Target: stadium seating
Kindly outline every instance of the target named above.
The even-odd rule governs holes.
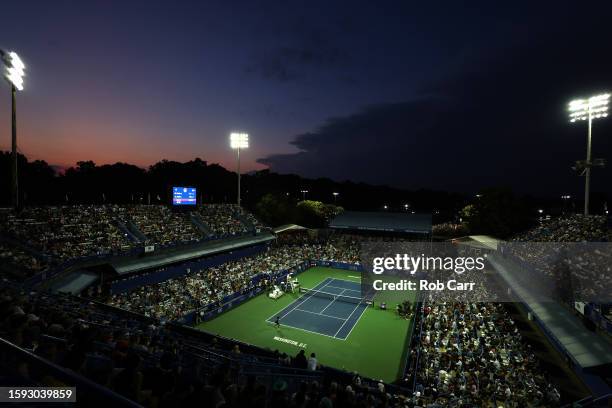
[[[230,407],[303,406],[308,401],[325,406],[333,401],[339,406],[357,406],[358,401],[367,401],[369,407],[400,407],[409,399],[407,395],[387,393],[384,385],[363,380],[357,375],[336,377],[332,372],[312,372],[296,365],[296,360],[285,354],[265,352],[178,327],[160,325],[158,321],[120,311],[97,303],[65,295],[54,295],[38,292],[23,292],[18,288],[4,284],[0,289],[0,336],[24,352],[33,351],[46,361],[68,368],[134,402],[148,406],[221,406]],[[22,363],[19,371],[12,367],[4,367],[6,371],[18,376],[31,372],[29,363]],[[18,360],[18,354],[1,362]],[[34,375],[27,374],[32,383]],[[54,381],[47,376],[46,381]]]
[[[349,407],[502,406],[558,406],[562,396],[542,368],[536,356],[502,303],[479,303],[460,296],[446,299],[420,298],[406,377],[399,388],[326,367],[312,373],[300,366],[296,358],[199,332],[174,323],[186,314],[238,292],[252,289],[253,285],[268,285],[278,272],[312,259],[354,263],[359,261],[359,242],[399,239],[344,234],[325,238],[302,232],[283,237],[265,252],[202,270],[189,271],[186,275],[105,298],[108,303],[21,287],[5,277],[0,282],[0,337],[5,343],[0,344],[4,372],[29,384],[49,381],[54,363],[99,386],[87,388],[112,400],[149,406],[302,407],[318,406]],[[159,245],[178,244],[204,239],[206,234],[186,214],[176,214],[157,206],[75,206],[30,208],[18,215],[8,211],[0,212],[0,231],[8,238],[0,243],[0,260],[28,274],[45,269],[47,257],[61,260],[123,252],[139,244],[122,233],[116,222],[134,225],[146,238],[145,242]],[[552,220],[515,238],[521,241],[577,241],[610,239],[609,231],[598,217],[575,217]],[[239,235],[265,228],[251,215],[232,205],[212,205],[197,209],[198,216],[217,237]],[[48,368],[34,370],[27,352],[35,353]],[[261,274],[269,278],[255,281],[251,277]],[[526,261],[537,264],[539,254]],[[476,290],[486,290],[483,283]]]
[[[13,256],[17,262],[24,262],[24,254],[18,248],[27,247],[35,258],[48,258],[51,264],[56,265],[71,260],[75,260],[94,256],[99,257],[125,253],[139,246],[152,245],[159,247],[173,246],[196,242],[205,239],[218,239],[237,236],[266,229],[253,215],[232,204],[208,204],[199,207],[197,211],[203,224],[201,229],[193,220],[188,212],[172,211],[169,207],[160,205],[89,205],[28,207],[17,213],[10,210],[0,210],[0,237],[19,242],[18,246],[12,245],[10,252],[6,243],[3,250],[4,257]],[[35,263],[29,270],[40,270],[41,266]],[[33,264],[30,259],[26,264]],[[211,235],[204,232],[211,231]]]

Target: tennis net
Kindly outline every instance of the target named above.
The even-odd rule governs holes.
[[[363,297],[359,297],[343,295],[335,294],[318,290],[304,288],[300,287],[300,293],[306,295],[324,298],[329,299],[336,301],[342,301],[342,302],[358,304],[362,303],[367,305],[371,305],[371,301]]]

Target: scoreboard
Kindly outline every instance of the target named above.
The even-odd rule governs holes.
[[[196,205],[197,201],[196,196],[197,198],[196,188],[188,187],[173,187],[173,193],[172,204],[177,206],[186,205]]]

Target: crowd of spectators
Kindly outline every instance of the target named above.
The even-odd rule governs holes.
[[[410,397],[388,394],[383,388],[364,386],[357,375],[350,383],[310,380],[293,387],[285,379],[268,386],[249,377],[241,380],[226,366],[205,367],[185,351],[186,340],[168,329],[163,322],[178,319],[209,304],[221,302],[226,296],[251,290],[257,285],[268,286],[282,271],[289,270],[307,260],[319,260],[360,263],[359,243],[405,241],[401,238],[340,235],[326,239],[302,231],[279,238],[279,244],[260,254],[206,269],[192,271],[184,276],[111,296],[106,303],[153,319],[144,321],[129,319],[104,309],[99,305],[71,297],[33,292],[24,293],[8,286],[0,288],[0,336],[49,360],[72,369],[134,400],[149,406],[207,404],[220,407],[356,407],[495,406],[514,407],[559,405],[560,394],[541,369],[537,358],[502,303],[475,301],[468,296],[426,298],[420,311],[422,322],[417,352],[419,363],[416,367],[416,393]],[[140,206],[136,210],[117,206],[72,206],[29,209],[17,216],[10,212],[0,212],[0,231],[29,243],[35,249],[62,259],[121,251],[130,247],[129,241],[120,233],[112,221],[131,219],[147,237],[161,243],[174,242],[178,234],[190,240],[200,237],[197,228],[183,230],[185,219],[160,206]],[[610,234],[602,217],[571,216],[547,221],[514,239],[521,242],[563,242],[608,241]],[[245,233],[249,229],[241,217],[249,217],[240,209],[231,205],[207,205],[196,210],[215,234],[226,236]],[[0,258],[30,266],[33,271],[45,266],[27,251],[0,243]],[[600,253],[596,261],[582,259],[576,266],[590,280],[592,270],[610,277],[610,256]],[[486,274],[475,275],[477,298],[486,298],[489,285]],[[524,260],[535,264],[551,254],[532,251]],[[279,365],[296,365],[302,358],[278,357]],[[147,229],[151,224],[164,224],[164,228]]]
[[[162,246],[166,246],[172,244],[176,244],[193,242],[202,239],[202,235],[189,219],[189,214],[185,212],[172,211],[168,206],[160,205],[135,205],[126,207],[126,215],[146,237],[145,244],[152,244]]]
[[[506,408],[533,406],[560,406],[560,392],[547,377],[530,345],[526,342],[502,300],[506,292],[501,290],[492,272],[486,269],[468,271],[454,278],[475,283],[473,290],[468,292],[444,291],[427,293],[424,297],[418,320],[422,322],[420,331],[417,335],[417,348],[412,357],[417,359],[416,369],[416,393],[427,405],[451,407],[472,406],[502,406]],[[457,249],[459,256],[475,256],[478,249],[460,245]]]
[[[242,235],[250,231],[243,221],[241,221],[237,215],[242,213],[243,210],[235,204],[205,204],[198,207],[197,211],[205,223],[215,235],[223,237]]]
[[[247,227],[253,227],[256,232],[260,232],[269,229],[262,222],[251,213],[247,211],[242,207],[236,206],[238,213],[247,223]]]
[[[95,255],[106,255],[123,251],[130,248],[130,243],[113,223],[118,206],[73,205],[69,206],[28,207],[17,213],[4,211],[0,213],[0,233],[13,237],[29,245],[43,254],[48,255],[59,261]]]
[[[605,217],[574,215],[573,216],[557,218],[543,221],[541,225],[515,237],[511,242],[501,244],[501,252],[507,257],[517,262],[524,269],[529,286],[541,288],[545,291],[550,288],[557,288],[549,295],[567,302],[580,301],[611,301],[612,285],[612,255],[611,232],[608,228]]]
[[[611,236],[607,226],[607,221],[605,217],[594,215],[589,216],[579,215],[571,215],[542,221],[538,226],[514,237],[511,241],[554,242],[587,242],[610,241]]]
[[[442,237],[453,238],[468,235],[468,230],[464,224],[452,223],[448,222],[444,223],[436,224],[432,226],[432,234],[437,237]]]
[[[206,234],[205,228],[210,228],[212,238],[222,238],[244,234],[255,231],[261,231],[266,228],[252,215],[243,209],[233,204],[206,204],[198,207],[196,211],[205,227],[202,229],[195,225],[188,211],[173,211],[170,207],[162,205],[84,205],[27,207],[17,213],[8,209],[0,210],[0,235],[15,239],[57,263],[75,259],[124,253],[139,245],[171,246],[200,241]],[[30,260],[25,260],[19,253],[15,252],[14,263],[25,262],[29,267]]]
[[[314,352],[307,358],[303,350],[293,357],[277,352],[271,355],[251,354],[242,350],[239,345],[223,344],[215,338],[205,338],[180,332],[155,320],[125,316],[94,302],[86,301],[72,296],[31,291],[25,292],[0,281],[0,337],[55,364],[69,369],[131,400],[148,407],[159,408],[179,406],[191,406],[279,408],[284,407],[390,408],[413,407],[419,399],[387,392],[383,383],[365,382],[357,373],[350,379],[338,379],[319,371],[319,366]],[[18,354],[0,352],[5,375],[18,375],[34,381],[56,382],[49,374],[30,369],[27,362],[20,360]],[[264,363],[268,371],[273,363],[280,369],[292,368],[297,376],[276,375],[271,381],[240,373],[242,365]],[[81,392],[78,398],[83,402],[88,397]],[[210,352],[219,358],[212,360]]]
[[[547,379],[540,367],[538,359],[523,338],[502,303],[458,302],[434,302],[424,304],[421,337],[419,370],[417,374],[417,390],[422,396],[434,401],[444,401],[444,406],[459,406],[463,405],[516,407],[537,406],[558,406],[560,393]]]
[[[359,263],[359,254],[356,246],[342,246],[327,243],[318,244],[281,245],[269,248],[266,252],[217,266],[191,272],[184,276],[159,283],[139,287],[130,292],[111,295],[108,304],[160,319],[176,320],[193,311],[215,302],[219,302],[229,295],[248,291],[258,286],[266,287],[281,273],[309,260],[335,261],[349,263]],[[255,275],[263,275],[262,279],[254,280]]]
[[[33,255],[33,254],[18,246],[7,242],[0,242],[0,262],[3,267],[10,268],[10,272],[15,272],[14,276],[19,277],[27,277],[46,269],[48,266],[45,261]]]

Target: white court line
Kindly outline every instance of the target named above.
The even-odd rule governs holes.
[[[347,319],[343,324],[338,330],[335,334],[334,337],[336,337],[341,330],[348,321],[349,321],[351,317],[354,313],[359,307],[362,303],[361,301],[360,303],[358,303],[351,313],[347,318]],[[353,327],[357,324],[358,320],[354,325]],[[366,307],[367,309],[367,306]]]
[[[313,334],[320,335],[331,338],[332,339],[344,341],[347,339],[338,338],[333,336],[318,332],[312,331],[305,329],[289,325],[283,324],[281,324],[281,327],[285,327],[306,332]]]
[[[324,286],[327,288],[330,288],[346,290],[357,291],[357,289],[350,289],[336,286],[328,285]]]
[[[354,329],[358,324],[358,323],[368,309],[368,305],[366,302],[366,307],[364,308],[363,309],[359,317],[355,322],[351,328],[351,329],[345,338],[341,339],[342,340],[347,340]],[[334,278],[333,280],[335,280],[352,283],[356,283],[357,282],[346,281],[348,280],[338,279]],[[362,279],[359,277],[348,275],[349,278],[355,278]],[[361,296],[361,290],[352,290],[360,293]],[[347,322],[349,320],[350,316],[347,318]]]
[[[319,312],[321,314],[334,303],[335,303],[336,299],[337,300],[336,296],[332,301]],[[341,296],[344,292],[346,290],[342,290],[337,296]]]
[[[328,285],[324,288],[342,289],[341,290],[349,292],[355,292],[359,295],[353,297],[360,297],[361,293],[361,290],[355,289],[350,289],[339,287]],[[351,296],[347,294],[346,294],[345,296]],[[332,294],[331,292],[330,294]]]
[[[346,321],[346,319],[321,313],[322,312],[318,313],[306,310],[300,309],[294,309],[294,311],[298,311],[312,314],[322,316],[331,318],[339,320]]]
[[[346,337],[345,336],[344,340],[348,339],[353,330],[357,325],[358,323],[365,313],[367,311],[368,307],[366,306],[363,310],[361,314],[355,323],[354,323]]]
[[[327,337],[337,340],[346,341],[346,340],[363,315],[368,306],[364,308],[358,320],[353,325],[348,335],[344,338],[340,338],[336,336],[353,314],[362,302],[360,302],[351,313],[334,336],[289,325],[280,323],[280,326],[302,331],[313,334],[321,335]],[[354,283],[356,283],[351,281],[343,279],[331,278],[328,277],[312,289],[317,290],[321,290],[326,287],[328,287],[331,282],[336,281]],[[313,294],[309,295],[305,295],[303,299],[298,301],[298,304],[285,314],[283,315],[281,319],[285,317],[300,306],[307,300],[311,298]],[[278,312],[266,319],[267,322],[274,323],[270,320],[278,314]],[[316,288],[324,282],[326,282],[321,288]],[[335,317],[333,316],[325,315],[328,317]],[[348,277],[354,277],[353,275]],[[352,291],[358,291],[357,289]],[[300,311],[304,311],[301,308]]]
[[[360,283],[355,282],[350,280],[334,278],[331,278],[332,283],[333,281],[344,282],[352,284],[357,284],[357,286],[361,287]]]
[[[311,293],[311,294],[304,295],[303,298],[300,298],[296,300],[293,301],[298,303],[290,310],[280,317],[279,320],[281,320],[291,313],[294,310],[300,306],[307,300],[311,298],[314,294],[315,293]],[[269,322],[271,318],[276,316],[285,309],[280,310],[282,311],[277,312],[265,320]],[[327,278],[327,279],[321,282],[316,286],[318,286],[325,281],[330,279],[331,278]],[[286,308],[291,306],[294,303],[290,303]]]
[[[355,289],[345,288],[338,286],[334,286],[329,284],[329,283],[324,286],[327,288],[342,289],[346,291],[358,292],[361,296],[361,288],[359,284],[359,289]],[[332,279],[330,283],[335,281],[351,283],[352,284],[357,283],[355,282],[349,281],[341,279],[333,278]]]

